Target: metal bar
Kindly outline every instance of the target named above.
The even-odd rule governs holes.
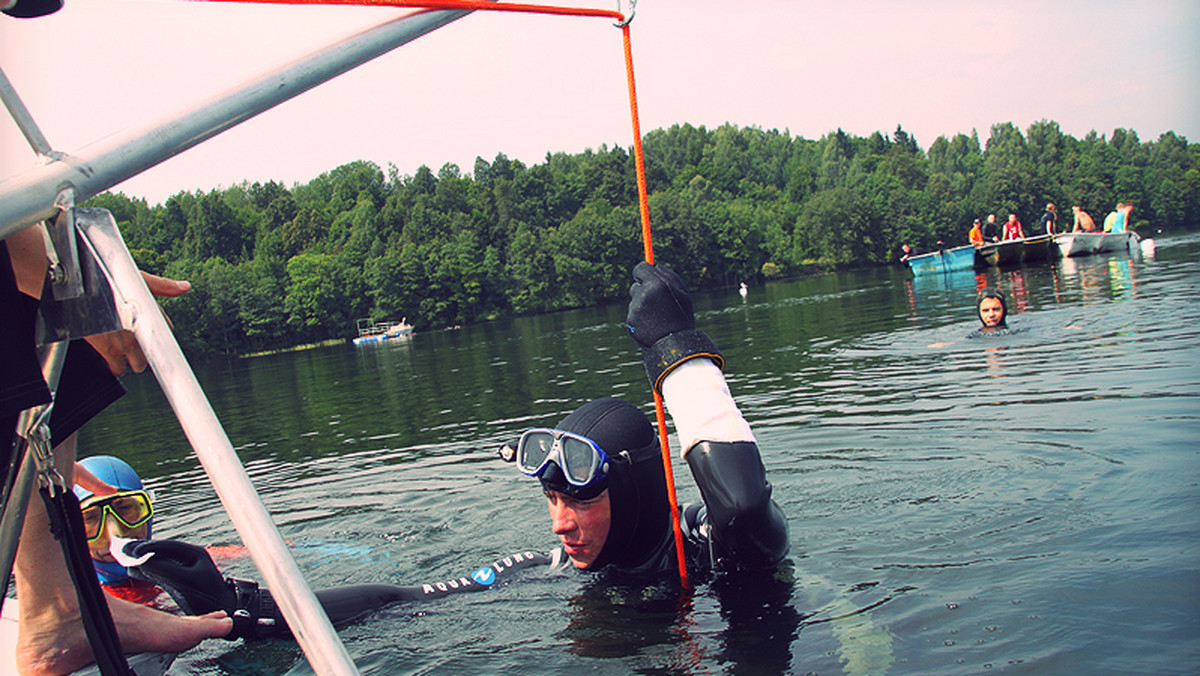
[[[109,211],[98,209],[76,209],[75,221],[85,245],[100,262],[111,285],[123,324],[133,331],[155,375],[230,518],[316,674],[358,674],[353,663],[312,591],[307,587],[278,530],[263,504],[173,335],[160,308],[146,286],[117,229],[116,223]]]
[[[33,222],[54,216],[54,200],[63,188],[74,188],[77,204],[228,129],[345,72],[470,13],[465,10],[440,10],[411,13],[342,39],[182,113],[146,127],[126,131],[95,142],[71,154],[59,154],[51,161],[0,181],[0,238],[5,238]]]
[[[13,119],[32,148],[40,156],[48,156],[52,152],[52,148],[13,87],[1,68],[0,70],[0,96]]]

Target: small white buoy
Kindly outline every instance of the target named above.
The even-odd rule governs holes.
[[[1140,245],[1142,253],[1146,256],[1154,256],[1156,249],[1155,241],[1151,238],[1141,240]]]

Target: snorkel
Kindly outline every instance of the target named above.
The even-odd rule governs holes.
[[[1007,310],[1005,295],[998,289],[987,287],[979,292],[976,303],[977,315],[983,325],[984,329],[1006,328]],[[991,299],[999,302],[1000,316],[998,322],[991,324],[984,317],[984,302]],[[989,303],[990,307],[994,308],[995,303]]]
[[[121,491],[143,491],[143,484],[136,472],[124,461],[115,457],[102,455],[89,457],[79,461],[81,465],[98,479]],[[92,562],[101,585],[116,585],[130,580],[126,568],[118,563],[97,560],[93,557]],[[92,492],[76,484],[73,489],[77,499],[83,501],[93,496]],[[150,539],[152,529],[152,519],[146,523],[146,533],[143,539]]]

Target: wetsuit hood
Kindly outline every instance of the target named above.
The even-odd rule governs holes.
[[[102,481],[120,490],[144,490],[143,484],[139,476],[124,460],[111,456],[102,455],[89,457],[79,461],[80,465]],[[101,584],[107,585],[118,584],[129,579],[127,569],[116,562],[104,562],[93,559],[92,562]],[[73,489],[77,499],[81,501],[93,495],[93,493],[76,484]],[[153,518],[147,524],[146,540],[151,536]]]
[[[599,554],[587,570],[596,570],[612,564],[620,568],[635,568],[660,551],[663,540],[670,535],[670,509],[666,493],[666,481],[655,429],[644,413],[628,402],[617,398],[602,398],[584,404],[561,421],[556,428],[586,436],[595,442],[613,459],[612,466],[603,486],[609,490],[611,521],[608,536]],[[552,464],[542,476],[542,488],[561,492],[558,468]]]
[[[987,287],[980,291],[977,297],[976,306],[976,316],[986,328],[999,328],[1006,327],[1008,312],[1006,300],[1004,293],[998,289]],[[981,306],[983,301],[989,298],[999,299],[1003,313],[1000,323],[993,327],[988,327],[983,321],[981,314]]]

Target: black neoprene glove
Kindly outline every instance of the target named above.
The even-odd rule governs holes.
[[[654,389],[661,394],[662,382],[671,371],[679,365],[693,358],[705,357],[710,359],[722,369],[725,361],[708,335],[696,328],[692,302],[684,283],[676,273],[666,267],[639,262],[633,271],[634,282],[630,289],[631,300],[627,317],[627,324],[632,338],[643,349],[647,374]]]

